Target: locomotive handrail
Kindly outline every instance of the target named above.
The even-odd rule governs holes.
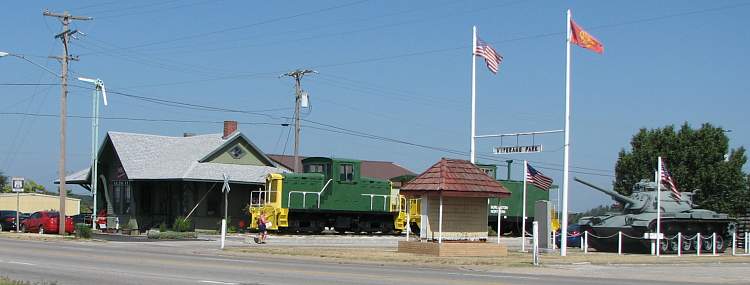
[[[317,195],[317,208],[320,208],[320,200],[321,195],[327,187],[332,181],[330,178],[319,192],[297,191],[290,191],[288,194],[287,204],[287,208],[290,208],[291,196],[295,193],[299,193],[303,194],[302,207],[306,209],[306,195],[309,194],[313,194]]]
[[[370,196],[370,210],[373,210],[374,197],[383,197],[383,202],[384,206],[382,210],[387,211],[388,202],[387,204],[388,198],[393,199],[393,197],[398,195],[386,194],[360,194],[363,196]],[[397,196],[397,202],[398,200],[397,206],[400,210],[400,198],[399,200]]]
[[[256,191],[251,191],[251,199],[250,203],[251,207],[258,206],[262,206],[268,203],[269,201],[269,195],[278,191],[258,190],[254,190]],[[257,197],[257,203],[254,203],[253,200],[254,197]]]

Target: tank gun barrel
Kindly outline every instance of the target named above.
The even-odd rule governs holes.
[[[594,185],[590,183],[575,177],[574,180],[585,185],[604,193],[608,195],[614,199],[615,200],[624,204],[638,205],[640,202],[620,194],[612,190],[605,189]]]

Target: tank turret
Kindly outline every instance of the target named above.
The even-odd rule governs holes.
[[[594,185],[576,177],[573,179],[578,182],[588,186],[610,196],[615,200],[623,204],[625,208],[640,209],[644,207],[644,201],[640,200],[636,200],[620,194],[612,190],[605,189]]]

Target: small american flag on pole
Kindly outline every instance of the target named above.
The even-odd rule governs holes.
[[[664,161],[663,160],[661,165],[662,169],[660,170],[661,174],[660,180],[661,180],[662,185],[664,185],[668,187],[671,191],[672,197],[677,201],[681,201],[681,194],[677,187],[676,183],[668,170],[666,166],[666,162]]]
[[[553,180],[535,169],[529,164],[527,166],[526,181],[537,187],[546,191],[548,191],[552,184]]]
[[[484,58],[488,68],[493,74],[497,74],[500,64],[502,61],[503,57],[498,53],[490,45],[483,41],[478,37],[477,38],[476,48],[474,53],[476,56],[480,56]]]

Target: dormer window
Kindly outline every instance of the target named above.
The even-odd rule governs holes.
[[[235,159],[239,159],[243,157],[246,153],[238,144],[230,149],[228,153]]]

